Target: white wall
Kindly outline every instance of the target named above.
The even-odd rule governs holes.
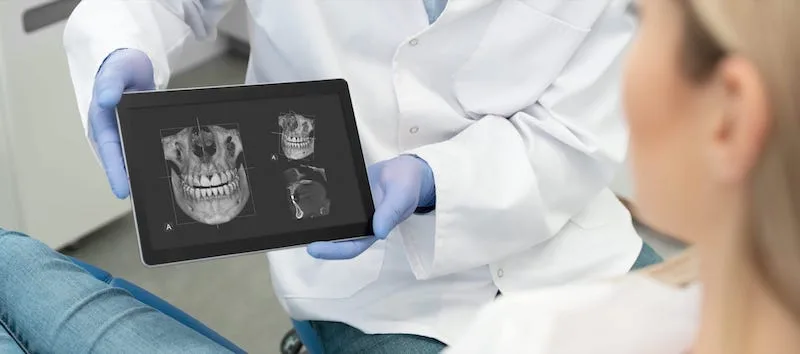
[[[19,230],[41,240],[53,248],[66,246],[121,216],[130,214],[130,200],[117,200],[111,191],[104,173],[90,149],[79,116],[62,41],[65,22],[60,22],[31,33],[24,33],[21,15],[29,8],[47,3],[53,0],[0,0],[0,227]],[[213,43],[189,41],[182,55],[183,61],[172,71],[180,73],[219,55],[228,48],[224,38]]]

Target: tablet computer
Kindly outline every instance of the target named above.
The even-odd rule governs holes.
[[[374,208],[348,86],[343,79],[317,81],[136,92],[125,93],[117,108],[117,118],[130,185],[131,197],[142,261],[148,267],[302,246],[312,242],[352,239],[371,235]]]

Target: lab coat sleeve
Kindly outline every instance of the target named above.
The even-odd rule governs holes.
[[[63,41],[81,118],[87,134],[89,133],[88,114],[96,73],[107,56],[115,50],[124,48],[137,49],[147,54],[153,63],[156,88],[166,88],[169,79],[171,65],[179,56],[183,45],[191,35],[200,40],[213,40],[216,36],[216,26],[233,4],[233,0],[82,0],[72,13],[65,26]]]
[[[436,208],[430,215],[413,216],[409,224],[400,228],[409,261],[417,278],[424,279],[446,275],[494,263],[535,246],[553,237],[610,183],[624,162],[627,148],[627,130],[622,116],[620,100],[620,85],[622,62],[635,27],[630,19],[615,17],[598,24],[586,37],[557,76],[535,100],[534,104],[506,115],[488,114],[477,117],[474,122],[448,140],[406,151],[422,158],[432,167],[436,188]],[[431,227],[413,227],[414,223]]]

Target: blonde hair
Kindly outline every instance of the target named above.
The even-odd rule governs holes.
[[[763,282],[780,302],[800,321],[800,208],[800,43],[796,37],[800,32],[800,0],[682,0],[686,11],[686,30],[682,65],[691,79],[702,80],[711,74],[723,58],[730,54],[745,58],[757,68],[767,91],[772,121],[759,162],[751,176],[751,205],[748,217],[748,259]]]
[[[800,32],[800,1],[794,0],[678,0],[684,8],[684,30],[681,67],[685,75],[694,81],[701,82],[711,77],[720,61],[732,53],[746,58],[757,67],[768,91],[773,121],[759,162],[752,176],[752,203],[749,213],[749,258],[756,271],[775,296],[800,322],[800,42],[795,38]],[[667,283],[680,286],[694,280],[697,273],[697,258],[690,248],[682,254],[661,264],[644,269],[639,272]]]

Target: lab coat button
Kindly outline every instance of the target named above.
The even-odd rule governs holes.
[[[497,274],[498,277],[501,278],[504,276],[504,272],[503,269],[498,269]]]
[[[414,46],[416,46],[418,43],[419,42],[417,38],[414,38],[409,41],[409,45]]]
[[[418,132],[419,128],[416,126],[414,126],[410,128],[409,131],[412,134],[416,134]]]

